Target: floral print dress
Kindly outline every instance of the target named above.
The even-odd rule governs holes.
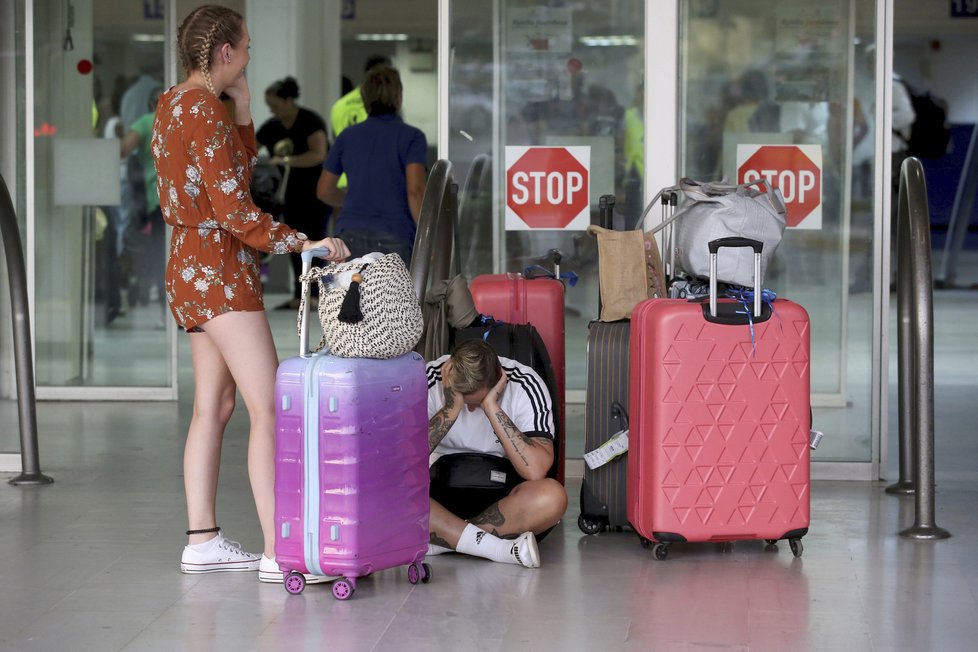
[[[298,232],[278,222],[255,206],[249,188],[257,154],[254,125],[235,125],[224,106],[214,95],[203,89],[171,90],[160,96],[152,137],[152,152],[158,175],[158,185],[163,219],[173,228],[165,280],[167,300],[177,323],[186,330],[190,330],[227,311],[264,311],[258,252],[285,253],[302,251],[303,240]]]

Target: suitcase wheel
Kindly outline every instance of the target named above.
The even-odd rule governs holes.
[[[581,514],[578,518],[578,528],[584,533],[588,535],[594,535],[604,530],[605,528],[604,524],[599,521],[592,520]]]
[[[408,566],[408,579],[411,584],[417,584],[419,581],[426,584],[430,582],[432,574],[430,564],[414,562]]]
[[[642,547],[646,549],[650,549],[652,546],[652,541],[640,535],[639,534],[640,543]]]
[[[337,579],[333,584],[332,591],[334,598],[341,600],[347,600],[353,595],[355,588],[355,581],[351,578]]]
[[[668,554],[669,543],[655,543],[652,547],[652,551],[653,557],[657,560],[662,561],[666,559]]]
[[[802,543],[801,539],[790,539],[789,544],[792,554],[797,558],[801,557],[803,553],[804,547]]]
[[[776,539],[765,539],[766,544],[770,546],[775,546],[778,540]]]
[[[284,579],[284,586],[288,593],[295,595],[302,593],[306,584],[306,580],[302,573],[295,571],[291,571]]]

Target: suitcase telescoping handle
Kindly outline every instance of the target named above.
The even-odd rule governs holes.
[[[714,240],[708,243],[710,254],[709,287],[709,295],[710,315],[715,318],[717,314],[717,257],[719,248],[752,248],[754,252],[754,292],[753,311],[754,317],[761,317],[762,278],[761,273],[761,255],[763,248],[763,242],[742,237],[733,236]]]
[[[301,287],[302,297],[302,311],[300,316],[299,329],[299,356],[302,357],[309,355],[309,302],[310,281],[304,280]],[[330,253],[328,248],[322,247],[311,249],[301,252],[302,274],[304,276],[311,270],[312,264],[313,257],[327,257]]]

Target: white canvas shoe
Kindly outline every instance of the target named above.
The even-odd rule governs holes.
[[[190,574],[220,572],[256,571],[259,567],[259,556],[243,551],[239,543],[225,538],[223,532],[219,531],[216,537],[204,544],[204,548],[187,546],[183,550],[180,567],[181,572]]]
[[[258,569],[259,571],[259,581],[268,583],[283,583],[284,575],[274,558],[269,558],[262,553]],[[310,574],[304,574],[306,584],[314,584],[330,582],[340,577],[337,576],[325,576]]]

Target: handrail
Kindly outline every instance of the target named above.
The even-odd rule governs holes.
[[[441,158],[435,163],[429,175],[420,211],[410,268],[410,273],[419,301],[423,303],[431,278],[446,279],[458,273],[459,265],[458,259],[459,255],[455,241],[456,224],[458,211],[457,186],[454,182],[451,162]]]
[[[911,474],[905,472],[913,466],[915,509],[914,525],[899,532],[902,537],[921,540],[932,540],[950,537],[950,533],[935,524],[934,419],[933,287],[932,280],[930,224],[925,176],[920,160],[910,156],[901,165],[897,219],[897,282],[899,411],[901,482],[905,484]]]
[[[38,448],[33,359],[30,335],[30,317],[27,286],[26,270],[15,211],[4,179],[0,174],[0,230],[9,274],[14,336],[14,348],[21,447],[22,473],[8,482],[13,485],[43,485],[52,483],[54,479],[41,473]]]
[[[954,288],[956,283],[959,258],[968,230],[978,191],[978,140],[978,126],[972,132],[952,207],[944,249],[935,286],[939,288]]]

